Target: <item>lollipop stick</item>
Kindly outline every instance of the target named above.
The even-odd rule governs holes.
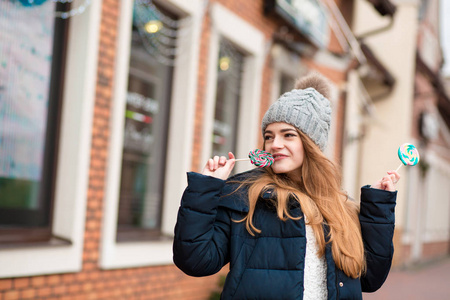
[[[235,159],[235,162],[240,161],[248,161],[251,159],[247,158],[242,158],[244,159]]]
[[[398,171],[403,165],[403,163],[399,165],[399,167],[394,171],[398,172]]]

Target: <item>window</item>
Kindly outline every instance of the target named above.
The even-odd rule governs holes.
[[[300,77],[307,72],[306,66],[302,64],[301,57],[298,55],[293,53],[281,45],[276,43],[272,47],[271,52],[271,56],[273,68],[273,77],[271,91],[271,101],[272,103],[278,99],[283,93],[290,91],[294,88],[295,81]]]
[[[53,192],[53,211],[51,215],[51,235],[63,238],[71,243],[56,243],[60,240],[52,239],[43,246],[33,243],[24,247],[17,245],[0,247],[0,278],[6,278],[81,271],[87,193],[89,168],[91,130],[97,71],[98,40],[100,29],[101,3],[99,1],[73,0],[70,12],[77,12],[77,16],[68,18],[67,48],[65,62],[65,71],[60,73],[64,80],[61,84],[62,90],[61,98],[63,102],[58,116],[60,120],[58,129],[60,133],[57,141],[58,154],[54,164],[55,171]],[[54,10],[47,10],[47,5],[55,5],[54,1],[36,1],[37,7],[28,7],[35,10],[36,15],[44,17],[49,11],[53,14]],[[3,24],[3,15],[6,11],[6,5],[12,3],[19,4],[19,1],[8,1],[0,0],[0,24]],[[7,32],[0,30],[0,49],[4,49],[3,38]],[[30,20],[25,18],[14,23],[15,27],[20,27],[23,20]],[[0,85],[3,85],[4,80],[1,76]],[[0,59],[4,58],[1,53]]]
[[[217,85],[213,134],[212,156],[219,155],[227,156],[228,151],[236,152],[236,148],[240,99],[240,88],[242,77],[242,65],[244,60],[244,56],[236,47],[226,40],[222,40],[220,43],[218,65]]]
[[[140,15],[135,14],[132,1],[121,1],[114,93],[111,121],[111,138],[109,146],[107,182],[104,202],[105,208],[102,228],[100,266],[105,269],[167,264],[172,264],[172,240],[173,230],[182,193],[186,183],[186,173],[191,167],[193,133],[197,87],[200,35],[205,6],[203,0],[168,0],[164,1],[133,1],[138,4],[143,4],[148,13]],[[138,130],[147,130],[152,133],[147,154],[133,150],[126,143],[132,141],[126,134],[127,123],[133,124]],[[165,25],[171,24],[172,31],[160,31],[172,39],[164,39],[165,44],[153,34],[136,39],[137,23],[149,24],[150,31],[160,28],[158,22],[143,21],[149,16],[158,16]],[[136,181],[134,187],[127,175],[140,172],[147,174],[146,191],[141,188],[141,182]],[[132,185],[136,195],[134,204],[127,203],[122,196]],[[120,212],[125,205],[131,208],[128,212],[134,211],[136,215],[135,224],[129,214]],[[141,160],[136,162],[126,161],[128,152],[139,155]],[[153,118],[151,123],[132,121],[132,112],[136,118],[146,119]],[[132,210],[139,205],[151,207],[152,210],[140,209]],[[145,195],[155,192],[155,197]],[[161,141],[161,145],[156,145],[156,140]],[[130,151],[124,150],[125,144]],[[165,6],[154,6],[159,3]],[[142,146],[147,144],[142,140]],[[146,162],[141,159],[146,156]],[[175,19],[174,12],[179,18]]]
[[[421,0],[419,5],[419,9],[418,16],[419,21],[422,21],[426,16],[427,11],[430,3],[429,2],[431,1],[427,0]]]
[[[68,5],[50,1],[37,5],[31,5],[27,2],[0,0],[0,61],[0,243],[48,241],[51,237],[53,199],[55,183],[58,137],[66,42],[68,21],[54,16],[57,11],[68,11]]]
[[[162,18],[169,18],[168,12],[162,12],[161,8],[136,1],[134,7],[128,85],[128,91],[126,97],[125,119],[119,203],[117,241],[139,240],[155,238],[160,235],[161,219],[168,131],[168,122],[171,94],[173,50],[173,45],[165,40],[171,37],[176,41],[176,31],[164,25]],[[176,22],[175,18],[170,15],[170,21]]]
[[[293,88],[294,90],[295,81],[296,79],[284,73],[282,75],[281,73],[280,84],[280,91],[279,95],[281,95],[286,92],[291,91]]]
[[[266,13],[273,13],[283,19],[294,29],[309,39],[312,43],[320,48],[326,48],[329,42],[330,36],[327,20],[327,15],[323,8],[324,4],[317,0],[266,0],[264,4]]]

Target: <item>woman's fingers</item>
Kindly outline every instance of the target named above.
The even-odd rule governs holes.
[[[219,164],[219,156],[214,156],[213,160],[214,162],[214,170],[216,170],[218,168]]]
[[[231,152],[228,154],[229,158],[228,160],[225,156],[215,156],[212,158],[208,159],[208,160],[203,171],[203,175],[208,175],[226,180],[234,167],[235,161],[234,156]]]
[[[381,182],[382,188],[382,189],[390,191],[395,191],[395,184],[399,182],[400,176],[396,171],[388,171],[386,176],[383,177]]]
[[[380,180],[373,184],[372,187],[373,188],[381,189],[389,191],[395,191],[395,184],[399,182],[400,176],[396,171],[388,171],[387,174],[389,175],[386,175]]]
[[[209,160],[208,158],[207,166],[206,166],[209,171],[214,171],[214,162],[212,158],[210,158]]]
[[[221,156],[219,159],[219,166],[224,166],[226,164],[227,160],[225,156]]]
[[[391,179],[394,184],[398,183],[399,179],[400,181],[400,177],[399,173],[398,173],[395,171],[390,171],[386,172],[388,173],[391,178]]]
[[[235,164],[235,157],[233,153],[231,152],[229,152],[228,155],[229,159],[225,161],[227,165],[228,163],[230,170],[231,168],[230,173],[233,168]]]
[[[235,159],[235,157],[233,153],[231,152],[229,152],[228,155],[230,160],[233,159]]]
[[[382,188],[383,190],[394,191],[395,189],[394,184],[391,178],[389,177],[387,178],[383,178],[382,182],[381,186],[382,184]]]

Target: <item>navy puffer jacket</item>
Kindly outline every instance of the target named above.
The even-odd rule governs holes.
[[[193,276],[206,276],[218,272],[225,264],[230,263],[230,269],[222,294],[222,299],[303,299],[303,287],[304,263],[306,244],[304,219],[283,221],[279,219],[269,201],[263,201],[272,197],[271,192],[266,192],[257,204],[253,222],[262,232],[253,237],[248,233],[244,224],[232,221],[241,219],[248,213],[247,190],[243,188],[233,193],[238,185],[235,181],[240,181],[261,171],[253,170],[235,176],[226,181],[196,173],[188,173],[188,186],[184,192],[175,229],[173,252],[174,263],[187,274]],[[383,284],[389,272],[393,255],[394,210],[397,193],[369,188],[367,185],[361,189],[361,199],[360,220],[367,261],[367,272],[363,277],[356,279],[349,278],[335,266],[329,244],[326,249],[328,299],[362,299],[362,292],[373,292]],[[293,216],[303,216],[300,205],[292,200],[290,209]]]

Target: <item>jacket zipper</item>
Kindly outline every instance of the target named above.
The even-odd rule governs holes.
[[[339,279],[338,277],[339,273],[337,267],[335,267],[336,281],[335,283],[337,299],[338,300],[340,299],[339,292],[340,294],[339,283]]]

